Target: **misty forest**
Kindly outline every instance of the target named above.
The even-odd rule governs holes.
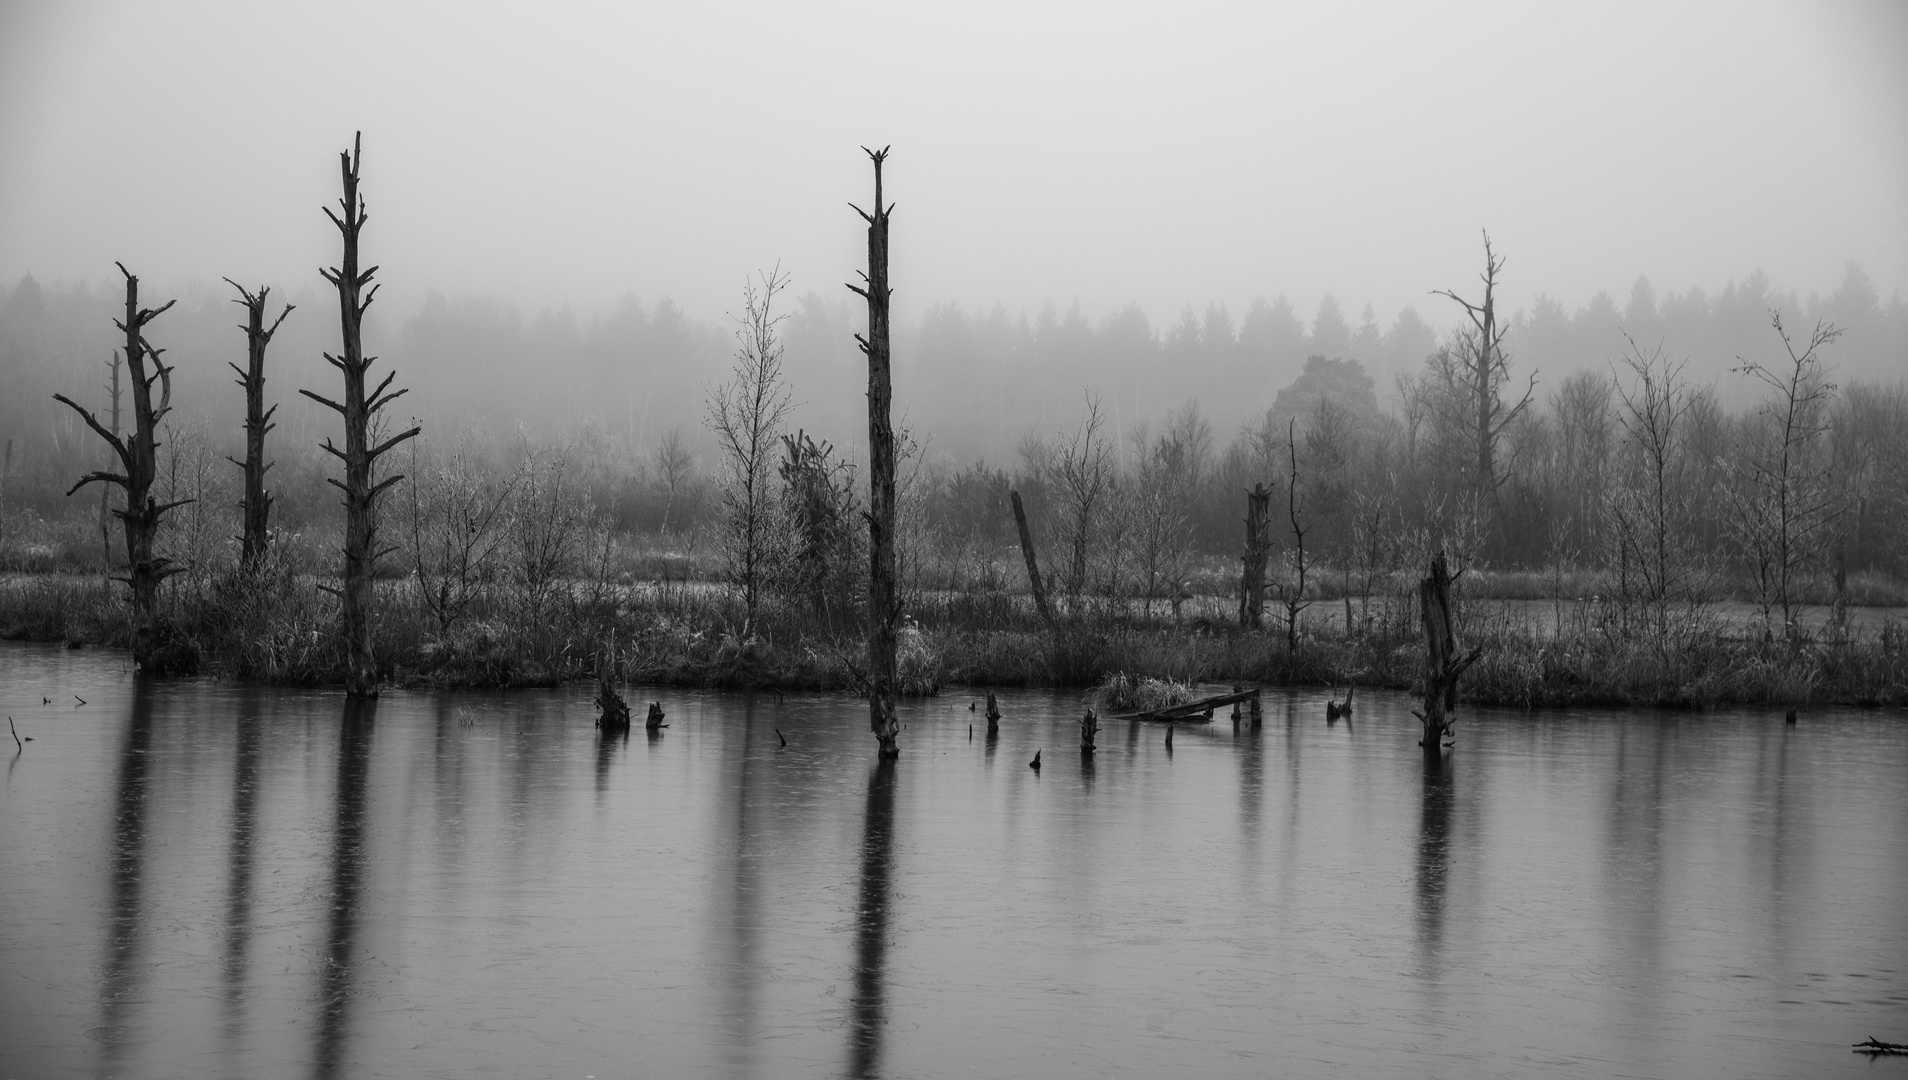
[[[129,646],[144,669],[290,683],[533,686],[573,679],[715,686],[936,692],[942,686],[1100,686],[1121,705],[1182,701],[1190,683],[1424,686],[1422,575],[1443,553],[1456,639],[1474,648],[1463,695],[1486,705],[1900,702],[1908,699],[1908,380],[1908,306],[1881,298],[1854,262],[1833,294],[1799,299],[1758,271],[1711,291],[1658,292],[1639,278],[1621,304],[1603,291],[1574,311],[1543,294],[1530,309],[1504,310],[1496,295],[1517,260],[1482,234],[1471,280],[1427,283],[1423,309],[1351,314],[1329,295],[1307,319],[1283,298],[1186,309],[1158,326],[1136,304],[1103,314],[930,306],[911,324],[779,266],[744,271],[726,324],[632,297],[587,322],[560,308],[525,318],[508,299],[431,295],[405,319],[384,323],[357,245],[376,202],[356,148],[340,156],[344,195],[329,209],[344,255],[320,282],[201,284],[162,298],[124,266],[113,280],[48,284],[26,275],[0,295],[0,427],[7,434],[0,483],[0,628],[8,637]],[[871,374],[892,338],[893,405],[871,410]]]

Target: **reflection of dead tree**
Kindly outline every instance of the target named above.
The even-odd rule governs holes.
[[[168,511],[190,500],[159,504],[149,495],[156,476],[157,428],[170,411],[171,369],[160,360],[164,350],[153,348],[144,336],[143,328],[177,301],[170,301],[155,310],[138,306],[138,279],[117,263],[126,282],[124,319],[114,323],[125,336],[123,351],[133,397],[134,429],[127,438],[105,428],[91,413],[60,393],[53,396],[76,411],[89,427],[107,442],[123,472],[96,471],[83,476],[67,494],[95,481],[120,485],[126,493],[126,509],[115,511],[124,523],[128,568],[124,581],[131,590],[136,620],[134,646],[135,662],[144,667],[154,654],[153,627],[160,582],[183,569],[153,552],[161,517]],[[153,402],[153,384],[159,384],[159,401]]]
[[[255,294],[227,278],[227,282],[240,292],[242,298],[236,301],[247,310],[247,323],[240,327],[246,331],[248,363],[244,369],[232,364],[246,396],[246,456],[243,462],[228,458],[243,469],[245,485],[242,508],[243,519],[241,562],[246,568],[255,567],[265,554],[269,540],[268,521],[272,498],[264,489],[264,474],[272,465],[264,461],[264,437],[275,425],[270,421],[278,406],[266,409],[263,404],[265,351],[278,328],[295,307],[287,304],[268,329],[264,324],[269,288],[262,285]]]
[[[1494,304],[1495,283],[1505,261],[1494,254],[1487,232],[1484,237],[1486,270],[1480,275],[1485,287],[1482,302],[1476,305],[1449,290],[1433,291],[1462,305],[1472,325],[1460,338],[1460,362],[1453,370],[1456,387],[1468,398],[1471,414],[1466,425],[1475,440],[1475,469],[1472,486],[1481,510],[1493,500],[1504,479],[1496,469],[1495,452],[1501,434],[1530,404],[1534,396],[1535,372],[1531,374],[1526,391],[1515,405],[1507,406],[1501,392],[1508,381],[1508,359],[1501,345],[1508,328],[1497,321]]]
[[[343,216],[324,210],[343,237],[341,265],[320,272],[338,290],[342,342],[341,355],[324,354],[326,360],[342,373],[345,387],[342,403],[303,389],[299,392],[339,412],[345,424],[343,450],[328,440],[321,447],[344,463],[345,479],[326,478],[343,492],[346,522],[342,587],[331,591],[340,597],[347,651],[346,694],[355,697],[377,696],[377,672],[371,641],[371,613],[376,565],[383,552],[377,545],[376,503],[384,491],[404,477],[398,473],[373,482],[372,475],[377,459],[398,445],[420,434],[416,425],[372,446],[370,440],[377,413],[407,390],[388,390],[396,372],[391,372],[367,395],[366,372],[376,358],[363,355],[362,319],[378,288],[363,292],[378,267],[359,271],[359,233],[368,219],[358,187],[361,164],[361,135],[351,151],[340,153],[343,194],[340,203]]]
[[[875,188],[872,213],[855,208],[867,223],[868,268],[863,287],[848,286],[868,301],[867,336],[857,339],[868,362],[870,585],[867,614],[868,688],[871,729],[878,742],[879,758],[897,757],[899,724],[894,710],[897,675],[897,632],[901,609],[898,593],[895,535],[896,517],[896,443],[891,418],[892,394],[888,271],[889,217],[892,207],[883,202],[881,170],[888,151],[866,151],[874,164]]]
[[[1479,658],[1481,647],[1460,658],[1451,607],[1450,591],[1452,580],[1443,551],[1439,551],[1431,560],[1428,576],[1420,582],[1420,605],[1427,646],[1423,712],[1414,712],[1423,724],[1422,746],[1426,760],[1436,761],[1442,753],[1444,739],[1451,734],[1459,677]]]

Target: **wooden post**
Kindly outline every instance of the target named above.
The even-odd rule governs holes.
[[[341,451],[328,440],[321,447],[344,463],[345,479],[326,478],[343,492],[346,519],[342,588],[326,590],[340,597],[347,650],[346,690],[353,697],[377,697],[377,672],[371,638],[375,567],[383,551],[376,546],[376,502],[385,490],[403,478],[399,473],[372,483],[372,470],[378,457],[421,432],[416,425],[372,447],[369,442],[374,415],[407,390],[387,391],[396,373],[389,373],[368,395],[365,386],[367,369],[376,358],[363,355],[362,320],[379,286],[363,291],[378,267],[359,271],[358,237],[368,218],[358,187],[361,164],[361,133],[351,151],[341,153],[343,218],[324,208],[343,239],[341,265],[320,272],[338,291],[342,342],[341,355],[323,354],[343,375],[345,390],[342,404],[302,388],[299,392],[339,412],[345,423],[345,446]]]
[[[265,351],[272,337],[295,306],[287,304],[268,329],[264,324],[269,288],[263,286],[254,294],[227,277],[226,282],[239,291],[241,299],[234,301],[247,309],[247,323],[239,327],[246,331],[248,364],[244,370],[231,363],[246,396],[246,456],[243,462],[227,457],[244,471],[244,492],[242,509],[241,566],[254,569],[265,554],[269,540],[268,523],[272,498],[264,489],[264,474],[272,465],[264,461],[264,437],[276,425],[270,421],[278,406],[266,409],[263,404]]]
[[[867,223],[868,269],[864,276],[865,288],[849,285],[868,303],[868,334],[856,339],[868,360],[870,587],[867,618],[868,684],[871,729],[878,742],[879,758],[898,757],[898,723],[894,711],[897,659],[897,624],[900,616],[894,539],[896,450],[891,420],[891,357],[889,311],[891,292],[888,282],[888,230],[891,207],[883,200],[881,170],[889,149],[867,151],[874,165],[875,183],[873,213],[854,208]]]
[[[1021,498],[1017,490],[1010,490],[1010,500],[1017,527],[1020,543],[1027,569],[1031,588],[1037,609],[1042,619],[1051,628],[1054,618],[1039,571],[1037,558],[1029,525]]]
[[[1454,632],[1450,594],[1451,579],[1444,553],[1440,550],[1431,561],[1427,577],[1420,582],[1421,613],[1427,645],[1423,712],[1415,712],[1423,726],[1422,749],[1427,762],[1438,760],[1442,752],[1443,740],[1452,730],[1459,676],[1480,656],[1481,649],[1475,649],[1460,659],[1457,654],[1459,646]]]
[[[1242,629],[1256,630],[1262,628],[1266,570],[1270,550],[1269,503],[1271,492],[1263,483],[1256,483],[1248,493],[1245,541],[1239,610],[1239,623]]]
[[[162,514],[191,500],[159,504],[149,494],[156,477],[156,430],[170,410],[170,368],[161,359],[164,350],[154,348],[144,337],[142,328],[177,302],[170,301],[156,310],[139,307],[137,278],[116,262],[126,282],[123,322],[115,319],[115,325],[124,335],[123,355],[132,392],[134,429],[126,438],[106,429],[94,415],[60,393],[53,397],[75,410],[95,433],[101,436],[113,451],[123,472],[96,471],[83,476],[67,493],[71,494],[93,481],[120,485],[126,493],[126,509],[114,511],[123,521],[128,565],[125,581],[131,591],[136,621],[133,638],[134,663],[145,669],[156,656],[156,603],[160,582],[183,569],[154,554],[154,544]],[[160,390],[158,403],[152,401],[155,382]],[[153,364],[150,375],[145,367],[148,360]]]

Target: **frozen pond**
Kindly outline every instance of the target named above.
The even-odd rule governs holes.
[[[904,705],[903,758],[880,768],[859,700],[659,691],[672,725],[660,738],[599,739],[585,688],[506,694],[392,693],[359,716],[334,692],[133,681],[119,654],[0,644],[0,707],[32,741],[7,764],[0,805],[0,1077],[625,1077],[1902,1076],[1907,1064],[1849,1052],[1864,1037],[1908,1043],[1908,724],[1899,712],[1812,711],[1790,728],[1778,712],[1461,714],[1459,746],[1440,771],[1424,769],[1404,698],[1361,693],[1355,724],[1326,725],[1322,693],[1268,692],[1264,727],[1180,726],[1169,752],[1160,725],[1107,724],[1091,765],[1081,762],[1072,696],[1009,692],[997,742],[962,693]]]

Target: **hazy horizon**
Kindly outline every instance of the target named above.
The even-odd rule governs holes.
[[[0,117],[11,153],[0,166],[0,280],[107,281],[119,259],[161,292],[215,285],[221,276],[300,293],[335,256],[336,236],[318,208],[335,199],[337,152],[364,131],[368,259],[380,264],[388,318],[403,319],[434,293],[503,299],[527,317],[566,306],[585,321],[629,294],[713,323],[734,308],[745,276],[779,263],[801,293],[840,294],[861,261],[862,226],[846,204],[871,195],[863,144],[890,144],[897,317],[918,320],[936,303],[1019,314],[1078,304],[1091,321],[1137,302],[1156,328],[1217,302],[1238,318],[1255,297],[1286,296],[1306,321],[1329,293],[1355,323],[1367,303],[1387,325],[1407,305],[1440,329],[1456,314],[1430,290],[1474,287],[1486,228],[1506,258],[1504,309],[1529,309],[1541,293],[1575,311],[1606,290],[1620,305],[1639,276],[1663,293],[1719,289],[1757,270],[1800,299],[1833,292],[1854,260],[1886,303],[1908,276],[1908,9],[1879,4],[1557,8],[1488,5],[1264,11],[1251,6],[1198,8],[886,9],[831,5],[710,11],[567,8],[550,15],[444,7],[285,9],[24,4],[0,14]]]

